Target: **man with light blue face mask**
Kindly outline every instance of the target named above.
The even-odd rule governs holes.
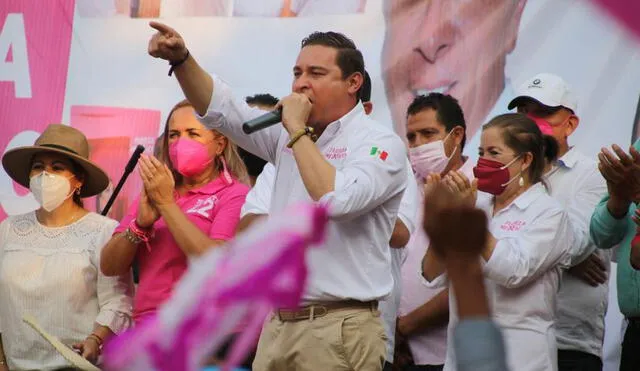
[[[412,235],[406,248],[408,256],[402,268],[402,283],[403,291],[400,303],[397,330],[399,337],[407,341],[414,365],[404,365],[403,370],[441,370],[445,360],[447,339],[447,324],[449,316],[449,295],[447,287],[443,280],[426,281],[420,275],[422,261],[425,254],[430,254],[428,236],[418,227]],[[438,93],[417,96],[408,108],[406,129],[410,160],[420,189],[418,206],[423,203],[423,186],[428,176],[434,174],[443,176],[452,171],[457,171],[472,179],[474,164],[462,155],[466,138],[466,124],[462,110],[455,98]],[[422,223],[422,211],[419,210],[418,226]]]

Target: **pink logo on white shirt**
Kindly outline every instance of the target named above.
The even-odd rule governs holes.
[[[527,222],[521,221],[506,221],[499,227],[503,230],[508,231],[517,231],[521,229],[526,223]]]
[[[325,157],[330,160],[341,159],[342,159],[346,158],[347,154],[347,147],[332,147],[325,153]]]

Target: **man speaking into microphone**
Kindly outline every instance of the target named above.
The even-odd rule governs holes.
[[[390,130],[366,116],[359,101],[364,72],[363,56],[350,39],[336,32],[315,32],[304,39],[293,69],[292,93],[279,102],[278,107],[282,109],[282,125],[275,125],[248,135],[243,132],[243,123],[264,114],[260,109],[253,109],[234,97],[230,88],[222,79],[203,70],[189,52],[182,37],[168,26],[153,21],[150,26],[158,31],[149,42],[149,54],[168,61],[184,93],[208,128],[218,130],[240,146],[276,165],[276,178],[270,213],[274,213],[302,200],[328,203],[331,217],[326,239],[322,247],[308,251],[309,278],[300,308],[278,308],[262,330],[253,370],[381,370],[385,357],[385,334],[377,308],[378,302],[390,293],[393,286],[388,245],[407,180],[406,151],[401,139]]]

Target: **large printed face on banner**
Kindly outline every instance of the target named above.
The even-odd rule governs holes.
[[[136,145],[145,145],[149,154],[170,109],[184,97],[173,77],[167,77],[167,62],[149,57],[145,50],[153,31],[148,26],[148,18],[160,18],[181,33],[202,67],[228,81],[238,97],[267,92],[283,98],[291,91],[292,69],[300,52],[300,40],[315,31],[338,31],[352,38],[364,55],[366,66],[372,78],[372,101],[377,106],[371,118],[394,128],[403,138],[406,126],[406,108],[416,94],[434,91],[448,92],[460,101],[468,125],[466,153],[475,162],[480,134],[479,126],[491,117],[507,111],[507,105],[524,81],[541,72],[555,73],[569,83],[578,97],[579,126],[571,135],[568,142],[593,159],[601,147],[616,143],[626,147],[640,129],[638,109],[640,78],[640,44],[602,9],[585,0],[456,0],[113,0],[0,0],[0,151],[33,143],[47,124],[64,122],[84,132],[90,143],[92,160],[105,169],[111,179],[111,188],[98,197],[84,202],[90,210],[102,210]],[[28,190],[15,185],[0,168],[0,215],[24,213],[38,207]],[[118,220],[140,191],[141,179],[135,171],[127,180],[109,215]]]
[[[118,17],[147,18],[170,17],[219,17],[223,16],[246,17],[302,17],[318,15],[354,14],[364,12],[367,0],[77,0],[79,15],[83,17]]]
[[[467,122],[467,136],[472,138],[496,103],[505,86],[505,58],[515,47],[521,15],[527,0],[468,0],[464,1],[432,0],[419,1],[407,0],[389,0],[386,35],[383,52],[383,71],[388,99],[396,132],[403,137],[406,131],[406,109],[416,95],[437,92],[451,95],[459,100]]]

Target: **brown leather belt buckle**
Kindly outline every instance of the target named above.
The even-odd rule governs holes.
[[[311,320],[325,316],[329,311],[327,307],[323,305],[312,305],[310,306],[304,307],[298,310],[281,309],[277,311],[278,317],[281,321],[288,321]]]
[[[353,300],[347,300],[349,301],[335,302],[321,303],[309,305],[298,309],[280,309],[276,311],[278,317],[280,321],[287,322],[305,320],[312,320],[315,318],[325,317],[330,311],[334,311],[346,309],[354,309],[358,308],[363,309],[367,309],[377,313],[378,305],[377,301],[362,302]]]

